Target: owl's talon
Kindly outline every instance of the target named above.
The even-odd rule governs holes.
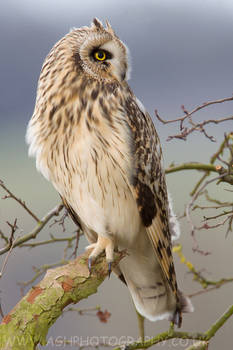
[[[179,328],[181,327],[182,319],[181,311],[178,309],[177,308],[172,318],[171,322],[172,322]]]
[[[111,271],[112,273],[111,265],[112,267],[112,262],[108,262],[108,276],[110,279]]]
[[[90,256],[88,259],[88,268],[90,273],[91,273],[92,259]]]
[[[89,272],[91,272],[91,268],[93,260],[95,260],[104,250],[106,254],[106,258],[108,265],[108,274],[109,278],[112,270],[112,263],[114,259],[114,243],[112,239],[106,237],[100,236],[99,236],[96,243],[94,243],[85,248],[88,249],[93,249],[89,257],[88,262],[88,266]]]

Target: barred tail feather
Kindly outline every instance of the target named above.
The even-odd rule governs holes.
[[[129,255],[122,260],[119,265],[120,272],[116,270],[117,276],[122,276],[128,287],[137,311],[143,316],[152,321],[162,320],[164,319],[171,320],[177,307],[177,302],[174,294],[171,290],[166,280],[163,276],[161,268],[154,254],[152,247],[151,250],[147,251],[147,255],[141,254],[137,251],[128,251]]]

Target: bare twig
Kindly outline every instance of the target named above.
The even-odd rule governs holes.
[[[232,97],[226,98],[221,99],[207,102],[205,102],[201,105],[196,107],[190,112],[188,112],[185,108],[183,104],[181,107],[183,111],[184,111],[185,115],[175,119],[171,120],[165,120],[158,116],[158,119],[164,124],[179,122],[179,121],[182,122],[193,114],[202,109],[208,106],[215,104],[223,103],[228,101],[232,101],[233,99],[233,95]],[[157,114],[157,109],[156,112]]]
[[[214,164],[220,155],[223,154],[224,150],[226,147],[226,140],[228,140],[232,137],[232,133],[228,133],[230,134],[224,136],[224,139],[217,151],[216,153],[211,156],[210,161],[210,165],[214,166]],[[209,175],[212,170],[210,169],[205,169],[207,170],[205,173],[197,183],[194,188],[191,192],[191,195],[192,197],[204,181]],[[219,172],[219,168],[217,164],[215,167],[215,170]],[[229,171],[229,167],[228,165],[228,169]],[[230,183],[232,184],[231,181]]]
[[[7,245],[8,243],[8,238],[0,229],[0,237],[4,240]]]
[[[182,132],[181,133],[176,135],[172,135],[167,138],[167,141],[169,141],[175,138],[179,139],[186,140],[187,136],[195,131],[199,131],[203,133],[206,137],[207,138],[211,140],[209,141],[216,142],[216,139],[212,136],[208,135],[205,129],[204,128],[205,125],[213,123],[211,124],[218,124],[227,121],[232,120],[233,122],[233,116],[230,116],[230,117],[218,119],[219,120],[206,120],[200,123],[194,124],[195,125],[191,128],[184,128]]]
[[[96,317],[98,318],[100,322],[107,323],[109,318],[110,318],[111,314],[108,310],[102,311],[100,306],[96,306],[91,308],[81,309],[75,307],[71,307],[62,312],[64,313],[65,312],[71,312],[69,311],[75,312],[82,316],[84,316],[82,315]]]
[[[208,287],[210,284],[204,289],[202,289],[194,293],[188,295],[189,299],[190,298],[204,294],[214,290],[218,289],[222,286],[226,284],[231,283],[233,282],[233,277],[232,279],[228,278],[230,279],[221,279],[220,281],[216,281],[216,284],[211,286],[212,287]]]
[[[11,198],[18,202],[28,213],[29,215],[33,217],[33,219],[39,223],[40,221],[38,217],[34,214],[22,200],[18,198],[7,188],[2,180],[0,180],[0,185],[8,194],[8,195],[3,197],[3,199],[6,199]]]
[[[43,218],[39,221],[34,229],[29,233],[17,239],[18,240],[14,242],[12,248],[14,248],[32,239],[35,239],[44,226],[49,222],[51,218],[59,214],[63,207],[63,204],[59,204],[54,208]],[[11,245],[8,243],[4,248],[0,249],[0,255],[1,255],[5,253],[11,249]]]
[[[222,103],[233,100],[233,97],[228,97],[230,98],[226,98],[213,101],[206,102],[199,106],[195,108],[190,112],[189,113],[183,104],[181,107],[184,113],[184,115],[178,118],[170,120],[165,120],[159,115],[157,110],[155,110],[155,114],[157,118],[161,123],[165,124],[174,123],[178,123],[179,121],[179,126],[181,133],[179,134],[169,136],[167,140],[168,141],[175,138],[178,139],[186,140],[187,136],[193,132],[198,131],[204,134],[205,136],[206,137],[212,141],[215,141],[215,137],[208,135],[204,127],[209,124],[217,124],[231,120],[233,120],[233,116],[225,117],[218,119],[212,119],[206,120],[202,122],[196,123],[192,120],[192,115],[198,111],[211,105],[216,104]],[[184,127],[184,122],[187,120],[190,126],[191,127]]]
[[[24,292],[24,288],[28,286],[33,284],[37,279],[49,269],[55,267],[62,266],[68,263],[68,261],[64,260],[62,260],[55,263],[49,264],[45,264],[39,267],[40,268],[32,267],[35,273],[31,280],[19,282],[16,283],[21,287],[21,293],[23,296]]]
[[[79,228],[76,230],[76,242],[75,247],[73,252],[69,258],[70,260],[73,256],[75,258],[77,257],[77,253],[79,244],[80,236],[82,233]]]
[[[202,288],[205,289],[209,287],[210,286],[214,286],[218,288],[227,283],[232,282],[233,282],[233,278],[220,278],[222,279],[216,281],[207,279],[202,275],[200,271],[198,271],[195,267],[184,255],[182,249],[182,244],[178,244],[173,247],[173,252],[177,254],[180,258],[180,262],[185,265],[188,269],[188,270],[193,276],[193,280],[201,284]]]
[[[5,269],[7,263],[13,248],[14,242],[15,244],[14,235],[15,233],[18,228],[17,225],[17,219],[15,219],[13,224],[10,224],[8,221],[7,223],[9,227],[10,225],[11,231],[10,237],[8,241],[9,246],[9,250],[8,253],[5,258],[0,272],[0,279],[3,276]]]
[[[194,203],[198,197],[202,192],[209,184],[218,180],[222,178],[226,174],[222,174],[217,177],[215,177],[210,180],[206,181],[194,195],[189,202],[186,207],[186,215],[187,221],[188,221],[191,228],[191,235],[194,241],[195,245],[193,248],[193,252],[194,251],[201,253],[205,255],[209,254],[209,252],[205,252],[199,249],[199,247],[195,237],[195,229],[197,229],[193,223],[191,217],[190,213],[191,209],[192,208]]]
[[[180,332],[170,328],[168,331],[161,333],[147,341],[143,342],[137,342],[130,344],[129,343],[126,347],[127,350],[144,349],[147,349],[151,347],[156,344],[163,342],[165,340],[174,339],[172,338],[183,339],[193,339],[207,342],[207,344],[210,340],[216,333],[232,315],[233,313],[233,306],[231,306],[209,329],[209,330],[203,333],[198,333]],[[115,350],[122,350],[121,346],[114,349]]]
[[[0,301],[0,315],[3,319],[4,318],[4,314],[2,309],[1,300]]]
[[[229,220],[228,225],[228,226],[225,237],[227,237],[230,232],[232,232],[233,220],[233,215],[232,215]]]
[[[69,215],[68,216],[68,212],[65,208],[65,213],[61,216],[62,217],[58,219],[54,219],[54,222],[49,225],[50,228],[56,224],[60,225],[62,228],[62,229],[64,233],[66,229],[65,228],[65,220]]]
[[[54,237],[51,233],[50,235],[51,239],[43,241],[36,242],[30,243],[25,243],[20,245],[20,249],[22,247],[26,247],[33,248],[38,246],[50,244],[62,242],[71,242],[76,239],[76,235],[74,235],[70,237],[61,237],[63,238]]]
[[[213,225],[209,225],[207,222],[202,225],[203,226],[197,227],[198,230],[205,229],[212,229],[217,228],[224,225],[227,222],[229,222],[228,229],[226,233],[226,237],[227,235],[231,229],[231,225],[233,217],[233,215],[231,215],[227,216],[223,221],[216,223],[218,224]]]
[[[88,315],[95,316],[97,315],[92,313],[95,312],[96,312],[102,309],[101,308],[98,304],[98,306],[84,309],[82,309],[74,307],[70,307],[64,310],[63,313],[73,311],[71,312],[75,312],[79,314],[80,315]]]
[[[204,216],[204,219],[205,221],[210,220],[216,219],[223,216],[230,214],[233,214],[233,210],[229,211],[224,211],[224,212],[217,215],[208,217]]]

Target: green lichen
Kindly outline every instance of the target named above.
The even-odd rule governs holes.
[[[107,266],[104,256],[100,257],[93,265],[92,273],[90,274],[86,264],[88,257],[88,251],[83,256],[64,266],[49,270],[43,280],[38,286],[33,288],[29,292],[15,307],[11,312],[9,317],[0,325],[0,350],[35,350],[37,344],[46,345],[46,337],[49,329],[55,322],[62,313],[64,308],[71,303],[76,303],[92,294],[96,293],[98,287],[103,281],[107,274]],[[118,254],[118,261],[123,256]],[[37,288],[38,294],[35,293]]]

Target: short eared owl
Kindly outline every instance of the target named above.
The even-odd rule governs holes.
[[[162,157],[160,142],[150,116],[128,86],[129,65],[127,48],[119,39],[107,21],[105,29],[100,20],[94,19],[91,26],[72,30],[55,45],[45,59],[39,79],[35,109],[27,130],[27,140],[29,144],[29,154],[36,156],[37,168],[54,186],[59,193],[73,220],[81,226],[93,249],[90,256],[89,267],[96,257],[104,250],[110,267],[115,249],[126,249],[128,254],[114,271],[127,284],[138,312],[150,320],[154,321],[162,319],[172,320],[180,327],[182,312],[191,311],[192,307],[188,299],[178,290],[171,249],[171,237],[174,233],[174,215],[169,203],[164,173],[161,163]]]

